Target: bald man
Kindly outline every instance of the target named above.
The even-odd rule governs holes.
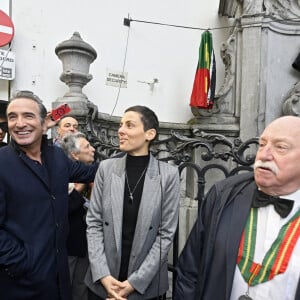
[[[200,213],[183,251],[180,256],[177,268],[177,278],[174,300],[190,299],[209,300],[213,299],[236,300],[266,299],[279,300],[289,300],[300,299],[300,286],[299,282],[300,268],[300,243],[299,239],[300,229],[300,117],[286,116],[277,119],[268,125],[260,137],[258,149],[254,166],[254,173],[242,174],[230,177],[214,185],[208,193],[202,205]]]
[[[78,132],[78,122],[74,117],[68,116],[63,116],[58,123],[57,131],[57,135],[55,139],[54,140],[54,144],[58,146],[60,146],[62,141],[62,139],[65,135],[70,133],[74,133]]]

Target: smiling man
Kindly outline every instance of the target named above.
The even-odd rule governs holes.
[[[260,137],[253,173],[232,176],[214,185],[207,195],[200,212],[198,219],[180,256],[177,268],[177,278],[174,300],[191,299],[208,300],[214,299],[235,300],[267,299],[278,300],[289,300],[300,299],[300,271],[299,267],[300,255],[300,117],[286,116],[277,119],[268,125]]]
[[[93,181],[97,168],[96,164],[88,165],[70,160],[59,147],[49,145],[47,137],[43,135],[47,128],[48,119],[46,110],[40,99],[30,91],[19,91],[10,101],[7,108],[8,129],[11,136],[11,141],[9,145],[0,149],[0,281],[1,299],[10,300],[70,300],[71,296],[66,247],[66,231],[68,204],[68,182],[80,182],[87,183]]]

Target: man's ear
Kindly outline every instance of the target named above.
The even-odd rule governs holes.
[[[71,157],[75,160],[79,160],[77,153],[71,152],[70,155],[71,153]]]
[[[58,125],[56,128],[57,135],[60,136],[60,127]]]
[[[151,141],[155,139],[157,131],[156,133],[156,130],[153,128],[146,131],[146,139],[149,141]]]

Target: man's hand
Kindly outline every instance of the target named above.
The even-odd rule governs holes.
[[[48,112],[45,119],[45,123],[47,130],[55,126],[56,126],[59,121],[59,120],[54,121],[51,117],[51,112]]]
[[[82,183],[74,183],[74,187],[76,191],[80,193],[83,192],[86,186],[86,184]]]

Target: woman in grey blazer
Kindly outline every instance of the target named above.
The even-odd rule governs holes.
[[[124,156],[106,160],[101,163],[95,178],[90,206],[87,216],[87,234],[90,268],[86,277],[86,283],[98,299],[132,300],[139,299],[161,299],[168,289],[167,262],[167,256],[177,227],[180,183],[178,169],[165,162],[160,162],[152,156],[149,150],[150,143],[156,138],[159,125],[157,117],[153,111],[143,106],[134,106],[127,109],[122,117],[118,133],[121,151],[126,152]]]

